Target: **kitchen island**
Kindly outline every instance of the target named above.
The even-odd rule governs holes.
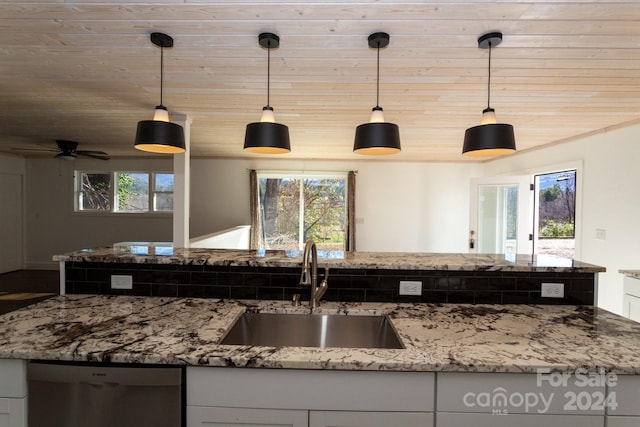
[[[541,424],[590,427],[639,425],[640,414],[635,403],[640,393],[640,324],[592,306],[565,306],[357,303],[324,302],[314,313],[354,316],[387,314],[406,348],[400,349],[369,349],[219,345],[220,340],[236,319],[246,311],[268,313],[310,313],[310,309],[281,301],[233,300],[93,295],[64,295],[0,316],[0,364],[25,370],[24,360],[187,366],[187,427],[240,422],[258,425],[325,426],[331,425],[452,427],[461,425],[488,426],[537,426]],[[515,400],[495,403],[496,396],[510,392],[510,396],[545,397],[534,406]],[[608,397],[607,404],[583,403],[573,409],[571,395],[591,398]],[[495,404],[484,405],[486,393],[491,394]],[[584,377],[592,380],[587,387],[577,380]],[[26,403],[26,397],[9,401]]]
[[[319,252],[319,267],[330,268],[329,287],[324,300],[339,302],[435,303],[594,305],[597,293],[597,274],[606,270],[598,266],[573,260],[547,256],[518,256],[512,259],[503,255],[475,254],[373,252]],[[309,288],[299,287],[302,256],[299,251],[268,251],[174,248],[168,244],[131,243],[82,250],[56,256],[62,274],[61,293],[217,298],[229,299],[290,300],[293,294],[308,293]],[[544,298],[541,294],[541,283],[562,284],[565,296],[558,298]],[[399,281],[419,282],[422,292],[418,295],[404,295],[399,292]],[[129,276],[132,283],[130,289],[113,289],[112,275]]]
[[[465,305],[363,303],[324,303],[314,313],[353,315],[387,314],[404,344],[405,349],[358,349],[285,347],[281,348],[221,345],[217,344],[242,312],[309,313],[309,308],[280,301],[231,300],[110,296],[66,295],[54,298],[0,317],[0,359],[30,359],[72,361],[304,369],[491,372],[535,372],[539,367],[562,371],[585,367],[594,370],[602,368],[619,374],[640,374],[640,325],[601,309],[585,306]]]

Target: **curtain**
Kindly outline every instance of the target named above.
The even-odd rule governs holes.
[[[345,249],[348,251],[356,251],[355,228],[355,206],[356,172],[352,171],[349,171],[347,181],[347,222]]]
[[[255,170],[250,170],[250,214],[251,218],[250,239],[250,249],[258,249],[259,245],[259,228],[260,226],[259,221],[258,198],[258,185],[257,174]]]

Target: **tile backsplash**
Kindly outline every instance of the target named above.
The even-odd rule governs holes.
[[[323,299],[344,302],[410,302],[441,303],[512,304],[560,304],[593,305],[597,273],[546,273],[482,271],[348,269],[336,269],[329,272],[329,287]],[[282,300],[290,300],[293,294],[300,293],[304,302],[308,300],[309,288],[299,286],[300,268],[262,267],[244,267],[82,262],[66,262],[66,292],[72,294],[94,294],[183,297]],[[541,298],[541,283],[564,283],[564,298]],[[399,294],[399,281],[421,281],[423,291],[421,296]],[[115,275],[132,275],[133,289],[111,289],[111,276]]]

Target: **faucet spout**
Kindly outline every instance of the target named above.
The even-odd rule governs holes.
[[[311,239],[306,242],[303,254],[302,268],[300,280],[300,285],[309,285],[311,288],[309,305],[311,309],[318,307],[320,303],[320,300],[326,291],[328,284],[327,280],[328,276],[328,268],[325,268],[325,274],[322,283],[318,287],[317,258],[317,249],[314,241]]]

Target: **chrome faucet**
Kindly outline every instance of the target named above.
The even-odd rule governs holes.
[[[310,285],[311,288],[309,306],[313,309],[320,305],[320,300],[328,288],[328,282],[329,268],[325,268],[325,274],[320,286],[317,286],[318,277],[317,270],[317,249],[314,241],[311,239],[306,242],[303,254],[302,269],[300,280],[300,285]]]

